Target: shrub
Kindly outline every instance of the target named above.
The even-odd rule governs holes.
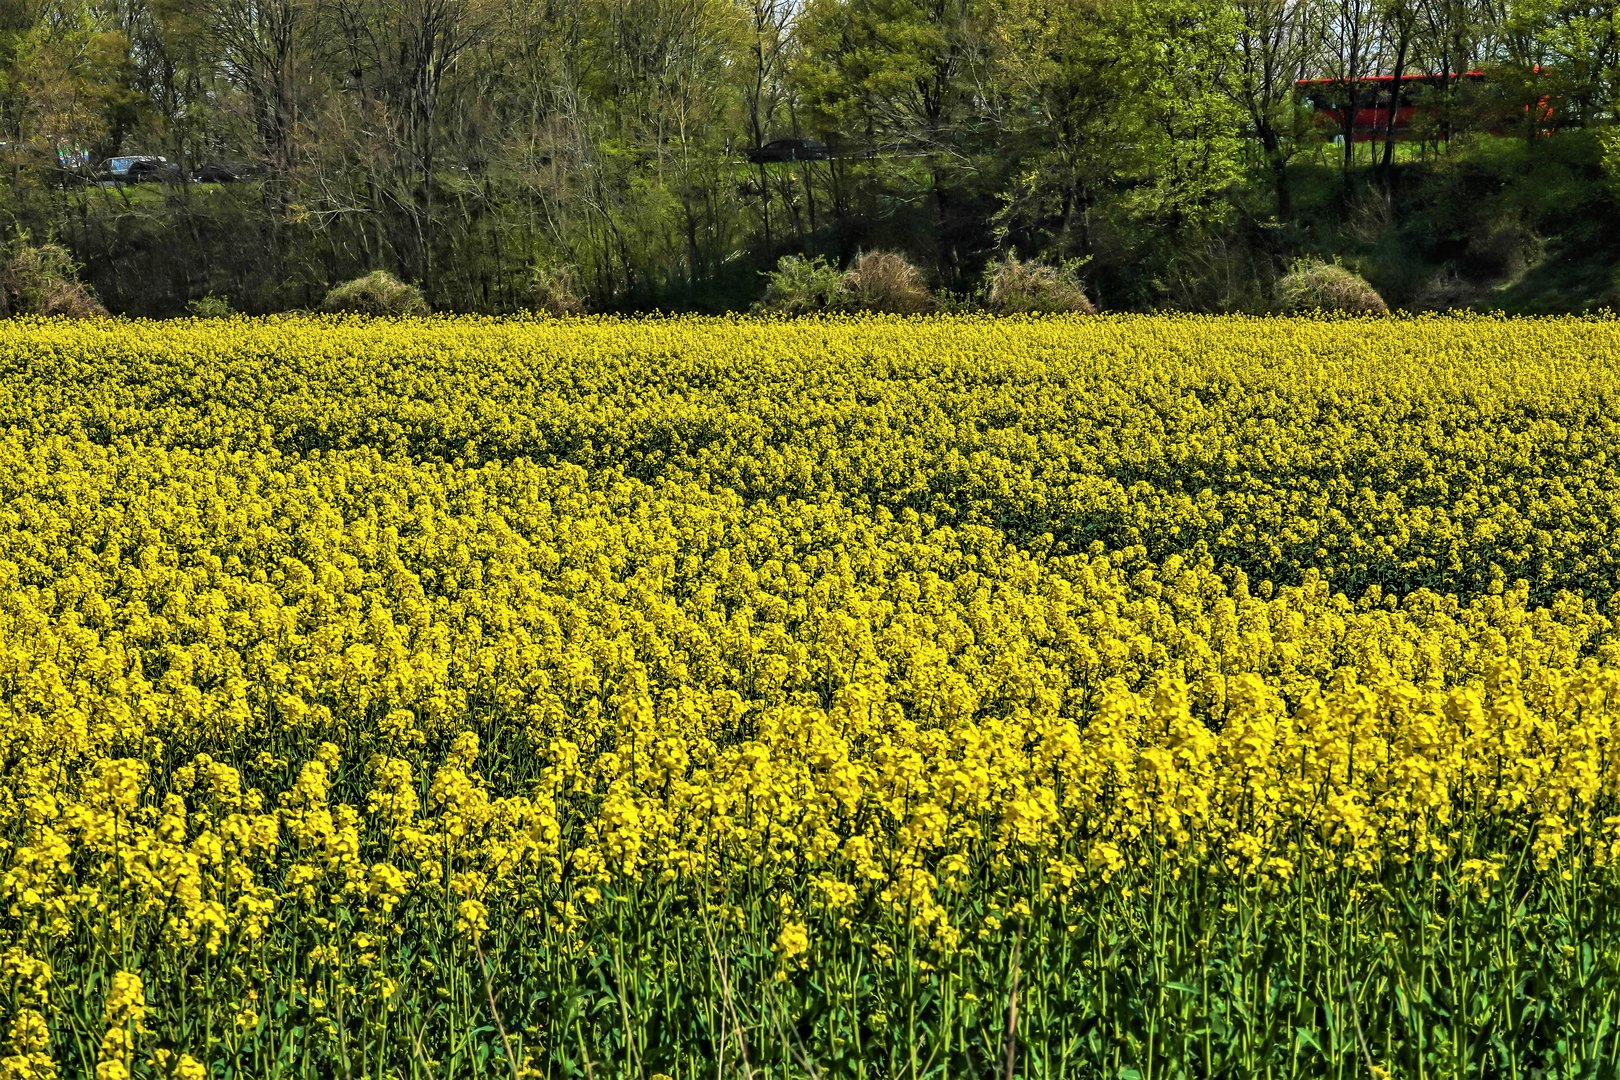
[[[1337,262],[1328,263],[1318,259],[1303,259],[1295,262],[1289,272],[1277,282],[1277,297],[1282,308],[1287,311],[1333,311],[1369,314],[1384,314],[1388,312],[1388,305],[1365,279]]]
[[[779,260],[775,270],[766,272],[767,284],[765,296],[758,305],[759,309],[787,314],[801,314],[839,310],[847,305],[849,298],[844,274],[820,255],[808,258],[796,255],[788,255]]]
[[[991,266],[986,275],[986,306],[992,311],[1003,314],[1049,312],[1074,312],[1092,314],[1096,311],[1073,274],[1032,261],[1024,262],[1009,254],[1005,259]]]
[[[228,299],[211,292],[201,297],[193,299],[186,304],[187,314],[195,318],[226,318],[235,313]]]
[[[1418,290],[1412,300],[1412,309],[1422,311],[1457,311],[1471,309],[1486,301],[1490,290],[1469,281],[1450,267],[1432,275]]]
[[[570,265],[551,267],[536,267],[531,277],[529,291],[529,299],[532,309],[558,316],[584,313],[585,307],[582,288],[576,268]]]
[[[1545,241],[1521,221],[1509,219],[1494,222],[1471,236],[1465,254],[1466,259],[1477,274],[1490,278],[1516,278],[1545,258]]]
[[[869,310],[905,314],[921,313],[930,309],[933,299],[920,271],[902,256],[894,252],[874,251],[859,255],[844,276],[844,284],[854,306]]]
[[[334,287],[328,292],[321,305],[321,310],[334,313],[349,312],[379,316],[425,315],[430,311],[421,291],[415,286],[401,281],[386,271],[376,270],[364,276]]]
[[[1599,301],[1600,307],[1615,311],[1620,311],[1620,267],[1616,267],[1612,272],[1609,281],[1608,287],[1603,293]]]
[[[1597,137],[1600,168],[1612,197],[1620,201],[1620,129],[1609,127],[1601,130]]]
[[[32,244],[24,241],[13,253],[0,280],[0,289],[7,311],[16,314],[57,315],[75,318],[107,317],[108,312],[78,277],[79,268],[66,248],[56,243]]]

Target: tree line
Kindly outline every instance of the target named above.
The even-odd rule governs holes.
[[[873,246],[904,249],[942,289],[966,291],[997,252],[1077,267],[1110,306],[1216,304],[1221,279],[1284,256],[1303,172],[1341,179],[1340,214],[1351,216],[1371,189],[1391,199],[1404,167],[1443,159],[1474,139],[1521,139],[1529,156],[1552,144],[1537,103],[1556,101],[1558,128],[1601,132],[1620,110],[1620,10],[1613,1],[1513,0],[0,0],[0,203],[12,236],[62,241],[112,308],[161,315],[209,293],[252,311],[311,305],[330,283],[381,268],[417,284],[438,309],[501,311],[529,306],[536,286],[565,273],[597,308],[727,306],[758,293],[759,272],[790,252],[844,261]],[[1411,93],[1424,106],[1413,132],[1361,141],[1320,121],[1296,91],[1296,79],[1335,78],[1356,94],[1367,74],[1442,75]],[[222,163],[250,178],[235,184],[81,182],[77,174],[116,154],[163,155],[186,177],[201,164]],[[829,148],[825,159],[752,162],[746,152],[778,138],[814,139]]]

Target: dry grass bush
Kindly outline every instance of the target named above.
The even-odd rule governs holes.
[[[427,315],[429,308],[421,291],[415,286],[401,281],[386,271],[376,270],[364,276],[334,287],[328,292],[321,305],[321,310],[332,313],[345,312],[382,316]]]
[[[884,251],[862,253],[854,261],[844,276],[845,287],[854,306],[867,310],[904,314],[925,313],[933,304],[933,298],[920,270],[900,254]]]
[[[79,268],[66,248],[54,242],[36,245],[24,242],[16,249],[0,277],[0,290],[7,313],[86,318],[104,318],[109,314],[92,293],[78,278]]]
[[[1290,271],[1277,281],[1277,300],[1284,310],[1293,312],[1326,311],[1366,314],[1387,314],[1389,309],[1385,301],[1364,278],[1338,263],[1328,263],[1318,259],[1303,259],[1295,262]]]
[[[530,280],[529,300],[532,310],[545,312],[555,316],[575,315],[585,312],[585,304],[582,286],[576,268],[570,265],[551,267],[536,267]]]
[[[1347,233],[1356,245],[1364,248],[1377,246],[1395,226],[1395,213],[1388,196],[1381,190],[1369,187],[1361,190],[1353,196],[1349,205],[1346,224]]]
[[[1021,261],[1009,254],[1005,259],[992,265],[987,272],[986,306],[992,311],[1003,314],[1026,313],[1057,313],[1062,312],[1094,314],[1096,309],[1073,276],[1057,268],[1032,261]]]

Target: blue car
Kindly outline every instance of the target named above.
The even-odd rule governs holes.
[[[173,180],[181,178],[178,167],[169,163],[165,157],[149,155],[123,155],[105,159],[98,170],[98,177],[102,182],[115,184]]]

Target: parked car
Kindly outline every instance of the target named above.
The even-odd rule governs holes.
[[[249,167],[240,163],[208,162],[193,170],[192,177],[193,182],[216,184],[241,182],[250,179]]]
[[[129,183],[138,182],[167,163],[166,158],[150,155],[121,155],[105,159],[101,162],[96,171],[97,178],[104,183]]]
[[[135,162],[127,171],[129,181],[134,183],[149,182],[174,183],[185,183],[186,177],[178,165],[159,157]]]
[[[826,145],[814,139],[804,138],[786,138],[771,141],[762,146],[744,150],[749,162],[757,164],[775,162],[820,161],[831,159],[832,153]]]

